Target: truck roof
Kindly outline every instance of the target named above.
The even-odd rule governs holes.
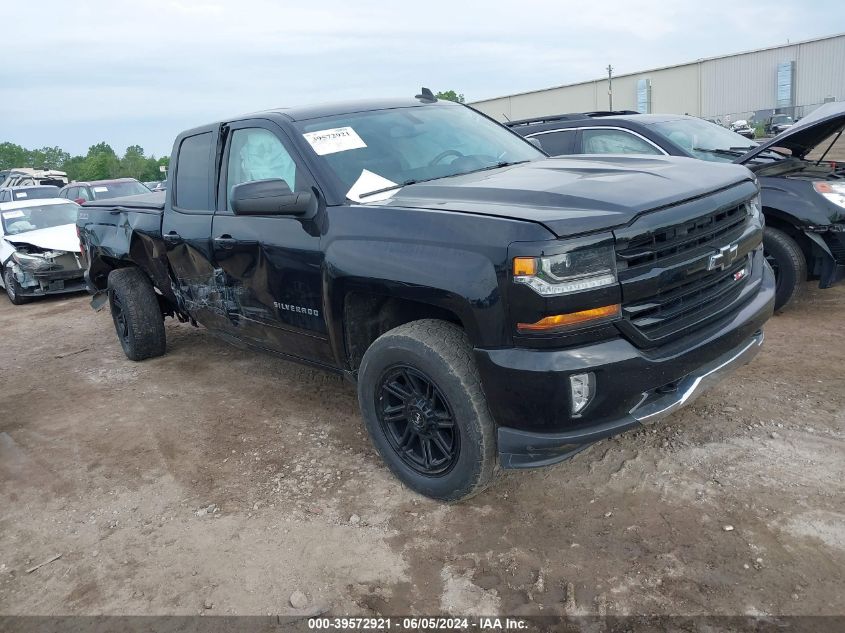
[[[331,116],[336,116],[361,112],[389,109],[430,106],[438,106],[447,107],[460,105],[447,100],[440,100],[432,101],[414,98],[372,98],[374,99],[351,100],[289,107],[282,107],[249,113],[202,125],[185,131],[180,134],[179,138],[207,131],[222,124],[253,118],[260,118],[270,116],[279,116],[289,121],[301,121]]]
[[[440,100],[434,102],[412,98],[383,98],[377,99],[352,100],[301,106],[272,109],[268,112],[280,113],[293,121],[299,121],[331,116],[378,110],[437,105],[457,105],[450,101]]]

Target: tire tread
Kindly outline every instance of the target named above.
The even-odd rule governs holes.
[[[166,334],[161,310],[152,285],[146,274],[139,268],[129,267],[114,270],[108,275],[109,293],[119,293],[127,318],[127,326],[129,330],[129,345],[123,348],[129,360],[138,361],[163,355],[166,350]]]

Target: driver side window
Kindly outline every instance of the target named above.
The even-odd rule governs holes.
[[[285,181],[292,192],[297,190],[297,170],[295,162],[279,138],[267,129],[261,128],[243,128],[232,131],[227,169],[227,182],[226,189],[228,210],[232,211],[231,200],[232,190],[238,184],[259,180],[280,178]]]
[[[584,129],[582,135],[583,154],[662,154],[659,150],[649,143],[631,133],[622,130],[606,129]]]

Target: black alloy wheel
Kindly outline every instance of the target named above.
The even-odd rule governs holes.
[[[460,454],[460,434],[456,426],[452,410],[446,398],[434,382],[420,370],[406,365],[398,365],[387,369],[380,382],[377,411],[380,426],[391,447],[406,465],[422,475],[433,477],[445,475],[453,468]]]
[[[119,340],[124,350],[130,344],[129,331],[126,312],[120,297],[117,293],[112,293],[111,297],[111,310],[116,331]]]

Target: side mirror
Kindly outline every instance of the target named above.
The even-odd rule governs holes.
[[[317,198],[312,191],[292,193],[286,182],[282,179],[268,179],[242,183],[233,187],[231,195],[231,205],[235,215],[310,215],[316,211]]]
[[[525,140],[534,146],[538,149],[542,151],[544,151],[542,146],[540,142],[534,137],[529,137],[525,139]]]

